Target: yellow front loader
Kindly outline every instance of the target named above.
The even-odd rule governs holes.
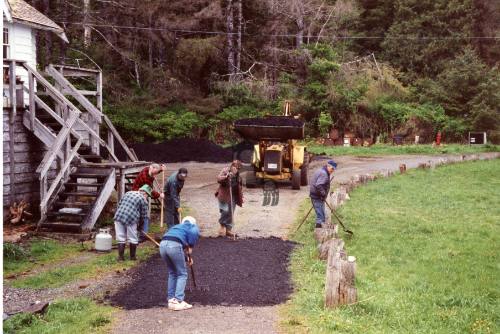
[[[239,120],[234,123],[234,128],[243,138],[259,142],[254,147],[252,159],[253,171],[248,172],[246,182],[247,187],[252,187],[259,183],[267,180],[278,181],[290,181],[292,185],[292,189],[297,189],[308,184],[308,154],[304,145],[299,145],[296,140],[304,138],[304,124],[302,120],[287,116],[269,116],[271,117],[245,119]]]

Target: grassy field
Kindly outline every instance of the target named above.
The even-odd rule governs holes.
[[[23,288],[34,288],[38,289],[59,287],[71,282],[81,279],[94,277],[123,268],[130,268],[138,263],[135,261],[118,262],[116,249],[110,253],[102,254],[96,254],[87,261],[79,263],[57,267],[32,275],[23,278],[19,278],[12,282],[12,287]],[[151,255],[157,251],[156,246],[143,244],[138,247],[137,256],[139,261],[146,260]],[[125,255],[127,260],[128,254],[128,248]]]
[[[312,238],[312,219],[292,238],[304,244],[294,252],[291,264],[292,274],[296,290],[290,302],[281,309],[281,327],[288,332],[335,333],[498,333],[500,329],[500,204],[500,160],[449,165],[432,170],[413,170],[404,175],[398,175],[389,179],[380,179],[354,191],[351,198],[340,211],[347,225],[356,235],[350,240],[343,236],[348,254],[356,256],[358,265],[356,283],[358,290],[358,303],[332,310],[323,308],[324,297],[325,263],[316,259],[317,254],[315,242]]]
[[[486,152],[500,152],[500,145],[486,145],[474,146],[454,144],[447,144],[434,147],[431,145],[404,145],[398,146],[383,144],[378,144],[367,147],[353,146],[349,147],[337,146],[325,146],[312,142],[306,143],[308,151],[315,154],[326,155],[355,155],[359,156],[374,155],[389,155],[412,154],[426,154],[430,155],[449,154],[460,154]]]
[[[23,272],[30,270],[36,266],[45,265],[65,259],[76,256],[80,253],[81,245],[77,243],[63,243],[52,240],[43,240],[33,239],[27,244],[20,246],[16,244],[4,243],[3,247],[4,251],[4,260],[3,264],[4,276],[7,276]]]
[[[3,332],[6,334],[55,334],[78,333],[90,333],[97,334],[109,332],[112,316],[116,310],[108,306],[100,306],[86,298],[78,298],[68,300],[53,302],[44,315],[20,314],[15,315],[3,322]]]

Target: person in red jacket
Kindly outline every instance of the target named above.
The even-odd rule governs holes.
[[[162,171],[166,170],[166,166],[154,163],[149,166],[144,168],[138,175],[135,179],[131,189],[134,191],[138,191],[143,185],[147,184],[153,189],[154,189],[153,184],[155,177]],[[161,195],[158,191],[153,190],[152,194],[152,198],[156,199],[165,197],[162,192]]]
[[[144,185],[149,185],[154,190],[153,184],[156,176],[163,171],[166,170],[166,166],[154,163],[149,166],[144,168],[138,175],[135,179],[132,187],[132,191],[137,191]],[[149,218],[147,218],[142,221],[142,225],[139,226],[139,231],[143,230],[146,234],[149,229]],[[153,190],[151,195],[152,199],[164,198],[164,194]],[[141,243],[144,239],[145,240],[141,233],[139,233]]]

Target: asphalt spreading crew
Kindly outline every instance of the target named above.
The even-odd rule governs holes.
[[[219,187],[215,195],[217,197],[218,201],[220,216],[219,221],[220,227],[219,232],[219,236],[223,236],[236,237],[236,234],[232,230],[234,226],[234,213],[236,205],[242,207],[243,203],[243,194],[242,179],[239,173],[242,165],[239,160],[234,160],[230,166],[223,168],[217,177],[217,182],[219,183]]]
[[[114,217],[114,221],[116,237],[118,244],[118,261],[124,261],[124,254],[127,240],[130,248],[130,260],[136,260],[136,251],[139,240],[138,235],[138,230],[144,221],[149,219],[148,214],[148,203],[147,199],[152,196],[152,190],[150,186],[145,184],[137,191],[130,191],[126,193],[120,201]]]
[[[182,210],[181,206],[180,193],[184,185],[185,180],[187,177],[188,172],[186,168],[181,168],[176,172],[172,173],[167,180],[164,185],[164,198],[165,212],[164,221],[169,228],[180,223],[180,217]]]
[[[167,293],[168,309],[176,311],[191,309],[192,305],[187,303],[184,299],[185,297],[185,289],[188,276],[187,266],[193,266],[192,252],[193,248],[198,242],[200,235],[200,231],[196,223],[196,219],[190,216],[183,219],[181,224],[170,227],[164,235],[160,244],[160,255],[167,265],[168,271]]]
[[[329,160],[326,165],[316,170],[311,179],[310,186],[310,196],[313,207],[315,211],[316,215],[315,228],[322,228],[326,218],[325,213],[325,202],[327,199],[329,193],[331,181],[333,178],[332,174],[337,167],[337,163],[332,160]]]

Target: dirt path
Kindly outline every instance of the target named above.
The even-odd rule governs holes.
[[[139,330],[146,333],[277,333],[277,310],[279,306],[248,307],[238,306],[204,306],[196,305],[193,309],[179,313],[169,311],[164,307],[121,311],[118,316],[112,333],[133,333]],[[263,189],[245,189],[245,203],[243,208],[237,208],[235,215],[236,231],[243,237],[266,237],[273,236],[281,238],[286,237],[296,215],[299,206],[308,193],[307,187],[303,187],[300,191],[293,191],[287,185],[279,188],[279,203],[275,206],[263,206]],[[190,171],[182,195],[184,202],[191,210],[192,215],[196,217],[200,224],[204,236],[215,236],[218,228],[218,209],[214,193],[217,187],[215,178],[219,171],[226,164],[200,163],[190,162],[184,163],[167,164],[169,172],[185,167]],[[420,163],[431,161],[435,163],[445,159],[460,161],[463,156],[410,156],[356,157],[339,157],[335,159],[339,164],[334,183],[339,183],[349,180],[353,175],[388,170],[398,170],[400,164],[405,163],[408,168],[415,168]],[[325,163],[325,159],[311,162],[310,173]],[[500,154],[480,154],[481,157],[498,157]]]

